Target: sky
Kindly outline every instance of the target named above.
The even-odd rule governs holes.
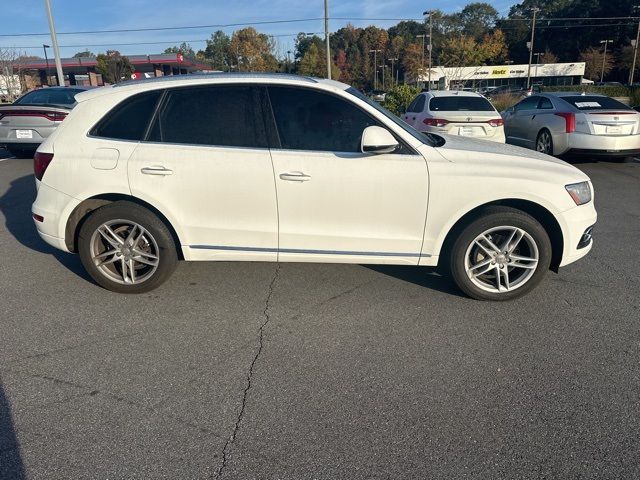
[[[71,57],[74,53],[87,49],[96,53],[115,48],[125,55],[161,53],[165,48],[186,41],[197,51],[205,46],[205,41],[213,31],[220,29],[230,34],[241,26],[220,28],[214,27],[158,31],[88,34],[63,34],[68,32],[117,29],[195,26],[258,22],[282,20],[315,19],[300,22],[254,25],[260,32],[275,36],[277,55],[284,57],[287,50],[292,50],[294,37],[299,32],[323,34],[323,0],[105,0],[51,0],[62,57]],[[424,10],[435,8],[449,13],[461,10],[467,2],[463,0],[436,0],[421,2],[413,0],[329,0],[330,31],[336,30],[349,23],[359,27],[374,25],[387,28],[399,20],[377,20],[382,19],[420,19]],[[43,56],[42,43],[51,44],[43,0],[0,0],[0,47],[16,48],[22,53]],[[515,1],[499,0],[490,2],[503,16]],[[42,33],[47,35],[35,36],[8,36],[6,35]]]

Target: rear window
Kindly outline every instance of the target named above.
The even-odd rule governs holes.
[[[435,97],[430,100],[429,107],[431,111],[496,111],[489,101],[484,98],[472,96],[447,96],[445,97]]]
[[[580,110],[605,110],[614,109],[631,110],[631,108],[624,104],[610,97],[602,96],[577,95],[575,96],[564,96],[560,98],[574,107]]]
[[[137,141],[142,140],[153,114],[157,102],[162,92],[159,90],[143,93],[129,98],[120,103],[107,114],[90,133],[93,136],[116,139]]]
[[[14,104],[27,105],[39,104],[44,105],[54,105],[71,106],[76,103],[75,95],[83,91],[84,90],[67,88],[63,89],[56,89],[42,88],[26,94],[17,100]]]

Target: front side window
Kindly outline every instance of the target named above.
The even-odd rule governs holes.
[[[123,140],[138,141],[142,140],[150,121],[156,106],[156,104],[162,93],[159,89],[154,91],[142,93],[128,98],[119,104],[106,115],[91,132],[93,136]]]
[[[262,112],[262,106],[258,97],[259,93],[255,87],[242,85],[232,86],[204,86],[180,88],[169,90],[152,128],[148,140],[155,142],[252,148],[264,148],[268,147]]]
[[[540,99],[540,97],[535,96],[537,97],[529,97],[521,101],[520,103],[516,104],[515,109],[516,111],[537,109],[536,108]]]
[[[268,91],[280,139],[281,147],[285,149],[339,152],[360,152],[361,135],[366,127],[378,124],[374,119],[351,103],[331,94],[299,88],[274,86],[269,86]]]

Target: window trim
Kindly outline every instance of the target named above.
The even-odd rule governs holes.
[[[269,89],[272,86],[299,89],[332,96],[344,102],[348,103],[355,108],[371,119],[377,124],[391,133],[398,142],[400,147],[390,154],[401,155],[420,155],[414,148],[409,145],[392,130],[379,119],[348,98],[343,97],[343,96],[327,90],[300,85],[290,84],[264,84],[266,92],[269,110],[271,111],[271,115],[269,119],[272,123],[272,127],[276,133],[278,141],[278,146],[270,146],[271,149],[283,150],[294,152],[312,152],[350,154],[354,154],[364,156],[370,156],[375,154],[359,152],[350,152],[331,150],[292,149],[283,147],[270,96]],[[266,122],[268,115],[264,116]]]

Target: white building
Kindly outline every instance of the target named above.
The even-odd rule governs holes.
[[[447,67],[439,66],[431,68],[431,88],[438,88],[465,87],[480,88],[505,85],[525,86],[528,74],[528,64],[513,65],[478,66],[468,67]],[[531,64],[531,83],[551,86],[558,85],[578,85],[582,83],[585,70],[585,62],[575,62],[571,63]],[[428,71],[423,75],[419,76],[419,82],[428,84]]]

